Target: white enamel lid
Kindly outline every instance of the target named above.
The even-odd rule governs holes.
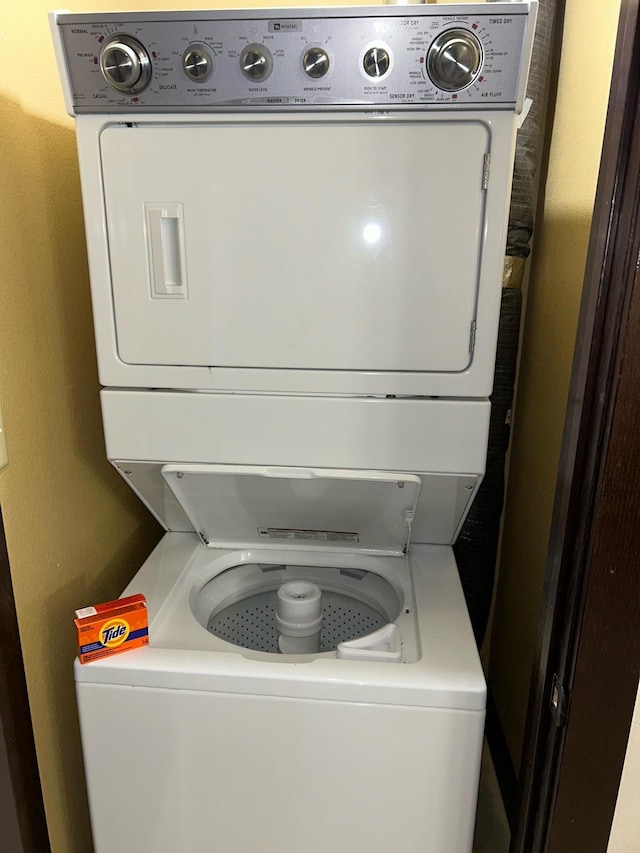
[[[291,467],[277,467],[189,464],[185,465],[170,464],[162,466],[162,475],[204,543],[211,547],[304,548],[308,550],[358,551],[399,556],[407,551],[411,535],[411,529],[421,485],[420,476],[401,473]]]

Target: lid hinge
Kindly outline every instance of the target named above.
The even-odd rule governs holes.
[[[469,351],[470,354],[473,354],[475,348],[476,332],[477,325],[475,319],[471,324],[470,330]]]
[[[555,726],[559,728],[563,727],[566,723],[567,717],[568,696],[567,692],[561,683],[557,674],[554,674],[550,699],[550,708],[552,720]]]
[[[483,159],[482,187],[483,190],[487,190],[488,186],[490,170],[491,153],[485,153]]]
[[[405,555],[408,553],[410,541],[411,540],[412,528],[415,514],[415,510],[405,510],[405,525],[407,529],[407,540],[403,552]]]

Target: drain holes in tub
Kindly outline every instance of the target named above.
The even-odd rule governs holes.
[[[250,596],[215,613],[208,621],[207,627],[210,632],[228,642],[252,650],[273,653],[278,653],[278,634],[276,626],[276,590]],[[323,620],[320,646],[322,652],[334,650],[338,644],[364,636],[385,625],[388,620],[375,609],[345,594],[323,591]]]

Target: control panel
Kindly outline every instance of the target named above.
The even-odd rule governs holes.
[[[262,107],[276,110],[290,108],[428,107],[515,108],[527,40],[530,4],[525,2],[442,6],[413,6],[157,13],[56,14],[75,113],[193,111]]]

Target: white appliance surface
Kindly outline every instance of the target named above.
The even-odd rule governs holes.
[[[490,142],[490,127],[479,121],[330,121],[239,122],[219,122],[194,129],[177,123],[165,126],[108,126],[101,132],[100,141],[119,358],[127,364],[373,371],[461,372],[469,367],[471,326],[475,316],[484,206],[483,169]],[[185,268],[173,276],[183,284],[167,293],[164,273],[159,281],[149,260],[155,229],[143,212],[172,205],[183,211],[158,222],[174,222],[175,233],[166,234],[164,252]],[[454,156],[456,170],[442,169],[443,161]],[[242,185],[237,170],[228,164],[242,163]]]
[[[491,390],[516,124],[513,112],[466,112],[453,121],[448,114],[333,114],[319,122],[317,116],[221,116],[169,121],[166,116],[140,116],[134,125],[124,116],[78,115],[77,128],[100,374],[103,385],[263,392],[487,396]],[[226,167],[235,151],[243,169]]]
[[[100,379],[108,458],[168,531],[123,594],[144,593],[149,607],[150,646],[74,667],[95,853],[195,853],[206,849],[233,853],[470,853],[487,691],[451,547],[484,474],[516,126],[525,91],[536,3],[438,6],[82,14],[52,13],[50,17],[68,111],[75,115]],[[283,588],[311,590],[323,616],[302,624],[276,610]]]
[[[243,561],[310,561],[308,552],[210,551],[192,534],[167,534],[124,593],[144,592],[149,604],[151,646],[76,668],[77,689],[96,850],[196,851],[211,845],[231,851],[324,853],[328,846],[340,853],[381,853],[392,847],[407,853],[466,853],[470,850],[484,716],[485,687],[451,548],[418,545],[407,558],[342,556],[337,564],[376,570],[398,585],[417,625],[419,656],[412,664],[338,660],[334,652],[308,656],[268,655],[239,648],[211,635],[195,619],[191,605],[198,591],[216,574]],[[136,797],[126,786],[112,784],[124,766],[135,767]],[[315,555],[316,563],[336,560],[336,555]]]
[[[411,526],[413,542],[447,544],[455,539],[484,473],[490,409],[488,401],[404,399],[368,399],[263,395],[239,395],[107,389],[101,395],[108,456],[126,481],[167,530],[206,532],[190,519],[211,514],[213,503],[204,494],[214,492],[216,478],[201,479],[202,511],[183,506],[163,475],[164,464],[171,462],[177,474],[207,459],[248,474],[253,466],[265,476],[262,490],[276,490],[278,475],[286,482],[287,474],[313,475],[308,469],[323,469],[327,477],[335,477],[336,469],[349,468],[355,482],[360,478],[358,471],[393,475],[389,482],[420,476],[420,491]],[[229,530],[208,536],[222,546],[234,530],[237,544],[248,545],[259,525],[268,526],[266,513],[260,518],[254,512],[255,526],[242,542],[238,539],[240,518],[230,521]],[[221,509],[226,516],[241,499],[235,488],[232,499],[228,496]],[[329,506],[308,521],[309,526],[322,529],[321,517],[336,510]],[[290,512],[288,522],[282,517],[276,526],[289,527],[297,525]],[[384,517],[374,506],[368,524]],[[339,527],[345,532],[350,525],[344,518]],[[316,492],[321,486],[321,477],[312,488]],[[222,494],[211,499],[220,506]],[[249,530],[245,509],[243,527]],[[213,519],[201,523],[210,528]],[[307,488],[298,482],[298,491]]]
[[[162,466],[162,475],[204,543],[213,548],[279,546],[285,542],[294,546],[302,544],[310,550],[351,550],[363,553],[404,554],[409,544],[421,482],[416,475],[398,475],[392,472],[259,466],[191,465],[173,464]]]
[[[404,11],[390,8],[277,10],[216,11],[167,14],[112,13],[103,17],[54,13],[51,20],[68,106],[76,121],[100,375],[103,385],[244,392],[487,396],[491,391],[516,125],[522,106],[535,19],[535,2],[487,6],[480,4]],[[314,41],[324,66],[317,77],[304,58]],[[202,78],[189,67],[195,56],[208,69]]]

